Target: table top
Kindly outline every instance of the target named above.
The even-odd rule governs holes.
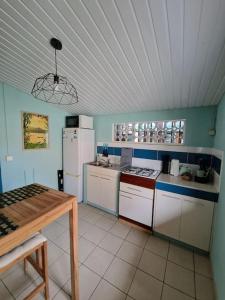
[[[15,227],[4,235],[4,231],[0,238],[0,256],[7,252],[22,242],[36,232],[40,230],[71,209],[74,201],[75,197],[67,194],[38,184],[34,184],[2,194],[0,196],[0,216],[2,216],[1,222],[4,223],[4,219],[7,218]],[[40,193],[30,192],[35,187],[42,191]],[[16,198],[14,194],[18,195]],[[10,199],[10,194],[11,196],[12,202]],[[21,196],[19,195],[21,191]]]

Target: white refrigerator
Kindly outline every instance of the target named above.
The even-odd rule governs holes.
[[[63,164],[64,186],[64,192],[77,196],[77,201],[80,202],[83,200],[83,167],[84,163],[91,162],[95,160],[95,134],[94,130],[90,129],[74,128],[63,128]]]

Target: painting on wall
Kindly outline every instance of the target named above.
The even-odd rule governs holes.
[[[26,112],[22,112],[23,137],[23,147],[25,150],[40,149],[47,149],[49,145],[49,141],[48,137],[49,133],[49,127],[48,116],[39,114]]]

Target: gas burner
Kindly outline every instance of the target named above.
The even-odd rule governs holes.
[[[155,170],[147,168],[131,167],[127,167],[129,168],[124,169],[122,173],[136,176],[143,177],[147,178],[156,179],[160,172],[160,171]]]

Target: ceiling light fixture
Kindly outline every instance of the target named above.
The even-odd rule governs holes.
[[[52,38],[50,41],[51,46],[55,49],[55,74],[49,73],[40,77],[36,79],[33,87],[31,93],[34,97],[40,100],[50,103],[64,105],[69,105],[74,104],[78,102],[78,97],[76,88],[70,83],[66,77],[58,75],[57,72],[57,62],[56,51],[62,49],[62,42],[55,38]]]

